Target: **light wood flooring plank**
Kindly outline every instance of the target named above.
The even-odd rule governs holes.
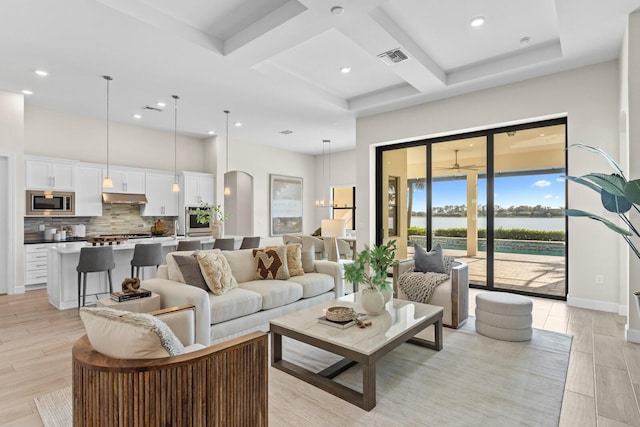
[[[624,342],[623,345],[623,351],[625,359],[632,383],[636,384],[640,384],[640,345],[632,343]]]
[[[593,319],[593,330],[594,334],[605,335],[616,337],[622,337],[624,334],[624,327],[625,321],[623,317],[613,313],[595,311],[592,313]]]
[[[595,408],[595,403],[594,398],[569,391],[565,391],[561,411],[559,425],[561,427],[596,427]]]
[[[632,427],[630,426],[632,425],[621,422],[602,416],[597,416],[598,427]]]
[[[593,353],[593,332],[590,320],[590,317],[588,325],[582,320],[579,321],[570,319],[568,324],[567,333],[568,334],[573,336],[572,349],[573,350],[591,354]]]
[[[626,370],[626,363],[623,351],[622,341],[617,337],[595,334],[593,335],[594,345],[594,359],[596,364],[613,368]]]
[[[588,353],[579,352],[575,351],[571,351],[570,358],[565,387],[565,390],[571,391],[577,393],[591,397],[595,397],[594,386],[594,376],[593,372],[594,368],[593,356]]]
[[[618,369],[596,364],[595,368],[596,376],[596,394],[597,414],[609,418],[635,426],[640,426],[640,413],[633,388],[626,370]]]

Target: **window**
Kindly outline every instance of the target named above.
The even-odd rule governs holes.
[[[355,202],[356,198],[355,187],[333,187],[333,219],[345,219],[346,223],[346,229],[355,230]]]

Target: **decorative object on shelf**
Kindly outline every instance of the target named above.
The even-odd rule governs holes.
[[[196,221],[201,224],[211,224],[212,236],[215,238],[220,238],[223,234],[223,222],[228,216],[224,214],[220,205],[211,205],[206,202],[202,202],[196,210]]]
[[[180,190],[178,181],[177,168],[177,132],[178,110],[177,105],[179,96],[175,95],[171,95],[174,100],[174,182],[172,186],[172,192],[179,192]]]
[[[352,320],[355,314],[356,314],[355,310],[351,307],[341,306],[328,307],[325,313],[327,320],[340,322]]]
[[[331,194],[331,140],[327,139],[323,139],[322,158],[322,198],[315,201],[316,207],[333,207],[334,203],[330,193],[327,199],[325,192],[328,188]],[[329,159],[328,164],[328,181],[325,181],[325,171],[326,169],[325,160],[328,154]],[[328,146],[328,152],[326,147]]]
[[[137,293],[140,287],[140,279],[136,277],[137,278],[125,278],[121,285],[122,286],[122,290],[125,294],[130,293]]]
[[[353,263],[344,265],[344,279],[350,282],[354,285],[354,290],[361,284],[365,284],[366,288],[362,289],[361,294],[361,304],[365,312],[369,314],[379,314],[384,310],[385,298],[382,291],[387,291],[390,300],[393,291],[387,281],[387,270],[398,262],[395,258],[396,246],[396,240],[391,240],[384,244],[370,246],[366,245],[364,250],[359,253]]]
[[[106,82],[106,152],[107,154],[106,159],[107,171],[106,175],[103,180],[102,187],[105,188],[113,188],[113,182],[110,177],[109,168],[109,107],[110,103],[109,92],[109,85],[111,80],[113,80],[111,76],[104,75],[103,78]]]
[[[566,215],[576,217],[587,217],[601,222],[610,229],[621,235],[636,256],[640,261],[640,249],[633,244],[632,237],[640,238],[640,224],[634,225],[631,221],[629,211],[640,213],[640,179],[628,181],[620,165],[610,156],[601,149],[583,144],[572,144],[568,148],[579,148],[602,155],[608,162],[614,170],[614,174],[592,173],[579,177],[569,176],[565,177],[570,181],[581,184],[599,193],[602,205],[607,211],[618,215],[627,228],[623,228],[600,216],[577,209],[566,209]],[[640,291],[634,293],[636,300],[640,297]],[[637,306],[640,315],[640,302]]]
[[[303,229],[303,179],[299,177],[284,176],[271,174],[270,179],[270,236],[280,236],[284,234],[289,234],[302,233]]]

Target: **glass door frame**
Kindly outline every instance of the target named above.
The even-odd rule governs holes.
[[[427,207],[426,218],[427,230],[431,230],[433,217],[432,192],[433,175],[432,170],[432,148],[433,144],[463,139],[481,137],[486,137],[486,193],[487,214],[486,245],[486,285],[477,285],[470,283],[470,287],[488,290],[495,290],[551,299],[566,301],[569,290],[569,273],[568,269],[569,251],[569,240],[568,217],[564,218],[565,228],[565,252],[564,256],[565,274],[565,292],[563,296],[542,294],[514,289],[494,287],[495,261],[494,257],[495,245],[494,221],[495,215],[494,179],[495,175],[494,162],[494,135],[509,132],[515,132],[528,129],[560,125],[564,125],[565,148],[568,146],[568,117],[559,118],[469,132],[382,146],[376,147],[375,158],[376,165],[375,174],[376,189],[375,208],[376,245],[383,243],[384,229],[382,209],[388,207],[382,206],[383,196],[382,192],[383,168],[383,152],[388,151],[419,146],[426,146],[426,188],[427,194],[426,203]],[[427,232],[426,238],[427,248],[432,248],[432,233]],[[568,206],[568,185],[565,181],[565,193],[564,207]],[[565,171],[569,168],[568,154],[565,149],[564,159]]]

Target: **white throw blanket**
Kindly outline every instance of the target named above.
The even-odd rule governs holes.
[[[408,300],[421,303],[428,303],[428,301],[432,295],[435,288],[440,284],[448,280],[450,276],[450,274],[429,272],[430,273],[414,272],[408,272],[401,274],[398,280],[398,284]]]

